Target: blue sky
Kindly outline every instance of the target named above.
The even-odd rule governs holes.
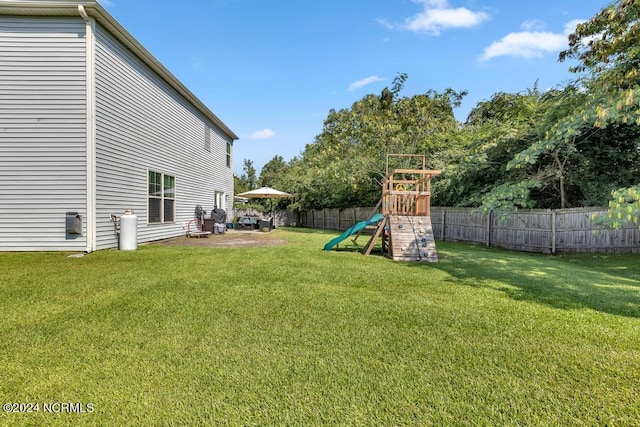
[[[347,108],[368,93],[378,94],[399,73],[409,74],[402,95],[409,96],[433,89],[440,92],[448,88],[469,93],[455,114],[461,122],[478,102],[488,99],[496,92],[520,92],[537,85],[542,90],[562,84],[572,77],[568,70],[570,64],[557,62],[558,52],[567,47],[567,35],[578,21],[588,19],[611,2],[607,0],[219,0],[194,0],[187,2],[163,0],[99,0],[104,7],[141,43],[241,138],[234,145],[234,171],[241,174],[243,159],[251,159],[259,174],[263,165],[278,154],[287,161],[300,154],[321,130],[329,109]]]

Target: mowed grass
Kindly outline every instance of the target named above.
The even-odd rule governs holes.
[[[70,258],[65,254],[0,254],[0,367],[0,403],[40,403],[38,413],[0,413],[0,424],[7,425],[614,425],[640,425],[640,255],[582,255],[550,257],[438,241],[439,264],[397,263],[380,256],[364,256],[354,251],[322,251],[323,244],[336,233],[276,229],[287,245],[245,249],[168,247],[157,244],[140,246],[136,252],[101,251],[82,258]],[[44,403],[81,403],[85,413],[44,411]]]

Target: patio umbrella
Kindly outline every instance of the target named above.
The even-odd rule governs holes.
[[[270,199],[279,198],[285,198],[292,197],[292,195],[288,193],[281,191],[268,187],[261,187],[261,188],[237,194],[237,196],[249,198],[266,198]]]
[[[237,196],[248,198],[264,199],[273,199],[286,198],[293,197],[293,195],[285,192],[268,187],[261,187],[261,188],[237,194]],[[270,200],[270,206],[272,211],[272,201]]]

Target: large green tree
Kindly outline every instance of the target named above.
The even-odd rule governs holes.
[[[602,10],[590,20],[577,26],[576,30],[569,38],[569,49],[561,53],[560,60],[577,59],[580,63],[571,70],[577,73],[586,73],[585,84],[591,96],[589,101],[571,117],[599,128],[604,128],[612,124],[619,125],[640,126],[640,3],[636,0],[618,0]],[[613,190],[609,205],[609,223],[615,227],[630,221],[637,223],[640,212],[640,175],[631,177],[635,184]],[[548,138],[555,142],[562,137],[562,129],[559,129]],[[635,151],[640,148],[637,137]],[[574,131],[574,127],[567,126],[567,131]]]
[[[540,178],[546,178],[547,188],[553,182],[559,197],[559,207],[598,202],[599,189],[610,189],[613,183],[626,186],[614,191],[610,205],[610,215],[613,225],[620,225],[622,221],[637,218],[639,203],[637,196],[640,192],[636,184],[640,181],[633,166],[638,159],[638,126],[640,122],[640,96],[639,77],[640,29],[638,21],[640,1],[619,0],[605,8],[589,21],[578,25],[576,31],[569,38],[569,48],[560,54],[560,60],[577,59],[578,64],[570,69],[579,74],[575,83],[562,90],[549,91],[545,96],[546,114],[539,127],[539,137],[512,158],[507,165],[508,170],[525,169],[528,178],[496,187],[484,200],[485,210],[491,210],[497,205],[511,207],[515,205],[513,196],[520,197],[523,193],[512,193],[511,189],[523,188],[523,183],[535,181],[540,186]],[[611,170],[619,171],[626,167],[631,167],[624,174],[612,176]],[[525,199],[531,202],[531,196],[527,193]]]
[[[289,192],[291,188],[290,182],[287,178],[289,167],[282,156],[276,155],[262,167],[258,181],[259,185],[262,186],[271,187],[283,191]],[[292,200],[288,199],[271,200],[269,204],[275,208],[284,208],[291,204]]]
[[[286,174],[287,164],[282,156],[276,155],[262,167],[258,181],[260,185],[275,188],[280,188],[279,184]]]
[[[520,171],[506,171],[506,164],[518,152],[526,147],[535,136],[537,126],[541,118],[540,105],[541,93],[535,88],[516,94],[500,92],[493,95],[491,99],[478,103],[470,113],[461,133],[463,137],[459,146],[458,160],[452,162],[445,172],[442,182],[447,184],[446,197],[439,198],[445,205],[478,206],[486,194],[497,186],[502,186],[510,182],[521,182],[527,177]],[[528,189],[536,183],[531,179],[523,188]]]
[[[252,190],[257,188],[257,184],[258,182],[256,174],[256,170],[253,165],[253,161],[244,158],[243,163],[243,173],[239,177],[234,175],[234,186],[235,194],[237,194]]]
[[[391,88],[385,88],[380,95],[370,94],[357,101],[349,108],[330,111],[324,123],[323,129],[312,144],[307,145],[300,160],[301,170],[304,176],[300,178],[301,208],[363,206],[374,205],[381,196],[380,183],[385,174],[385,163],[388,153],[427,154],[429,168],[440,168],[446,165],[446,159],[439,155],[453,143],[459,125],[453,114],[453,108],[458,105],[465,93],[449,89],[441,93],[430,90],[425,93],[407,97],[399,96],[407,78],[406,74],[400,74],[394,80]]]

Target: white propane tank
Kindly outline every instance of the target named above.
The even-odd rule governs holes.
[[[120,241],[119,250],[137,250],[137,217],[132,210],[125,210],[123,214],[120,219]]]

